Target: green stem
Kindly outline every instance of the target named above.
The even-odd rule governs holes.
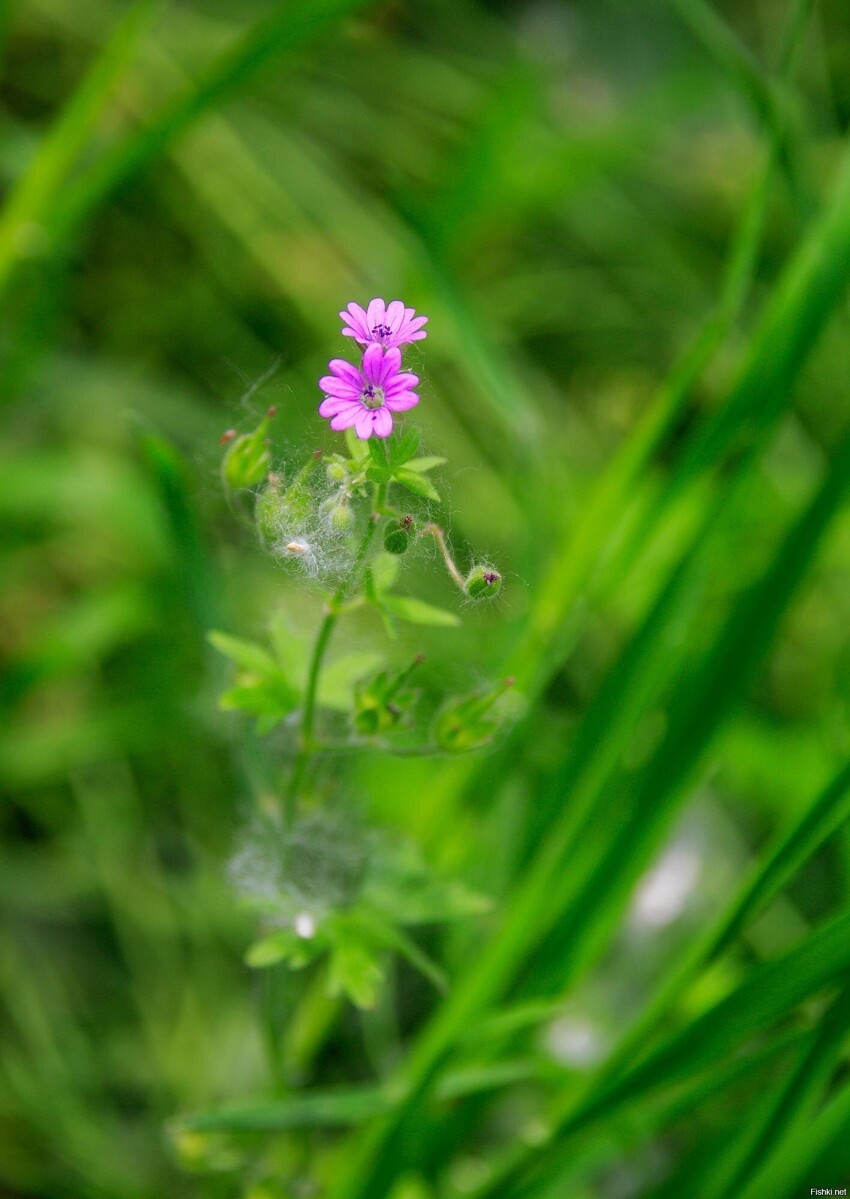
[[[442,528],[433,522],[429,522],[422,530],[421,536],[430,535],[437,543],[447,568],[452,579],[461,590],[465,592],[465,581],[452,557]]]
[[[318,748],[313,736],[320,676],[327,648],[345,602],[352,588],[360,577],[362,568],[375,534],[386,499],[387,483],[375,486],[372,508],[364,534],[357,551],[350,571],[328,604],[312,652],[302,710],[299,737],[300,745],[284,800],[284,812],[287,826],[291,826],[311,760]]]

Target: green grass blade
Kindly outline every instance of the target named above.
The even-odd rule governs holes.
[[[806,1192],[813,1181],[817,1185],[815,1170],[820,1159],[834,1150],[842,1150],[843,1163],[846,1169],[847,1130],[850,1125],[850,1085],[845,1085],[815,1119],[786,1140],[751,1177],[745,1187],[737,1193],[738,1199],[762,1199],[766,1196],[787,1199]],[[839,1180],[832,1180],[846,1183],[846,1174]],[[825,1184],[828,1188],[832,1184],[826,1180]]]
[[[780,893],[801,867],[850,817],[850,765],[841,770],[811,805],[785,830],[781,830],[767,848],[728,908],[685,953],[664,978],[659,988],[605,1066],[604,1077],[617,1074],[627,1062],[639,1055],[675,1004],[684,994],[704,966],[720,955],[734,940],[748,921]]]
[[[58,235],[65,236],[114,190],[136,175],[161,154],[189,127],[207,112],[219,106],[278,56],[299,46],[339,20],[365,6],[368,0],[306,0],[298,5],[287,3],[280,5],[212,63],[202,77],[167,104],[147,126],[126,138],[98,160],[70,189],[54,215],[53,226]]]
[[[672,701],[668,736],[639,779],[633,796],[632,817],[622,823],[598,862],[587,864],[588,881],[577,891],[563,857],[573,827],[570,812],[551,833],[512,900],[510,910],[498,936],[482,954],[476,972],[449,999],[417,1047],[406,1071],[412,1104],[435,1072],[443,1055],[471,1019],[497,995],[569,904],[572,920],[561,926],[565,950],[558,971],[562,987],[575,978],[593,959],[603,938],[610,932],[635,881],[666,832],[684,788],[703,753],[754,674],[790,600],[812,560],[821,537],[841,503],[850,478],[850,438],[842,446],[821,488],[781,545],[769,570],[737,607],[699,667],[684,674],[679,693]],[[389,1131],[378,1126],[372,1131],[339,1195],[361,1195],[360,1180],[366,1178],[377,1196],[387,1176],[375,1153]],[[366,1173],[366,1162],[375,1173]]]
[[[10,193],[0,216],[0,296],[6,288],[18,263],[27,253],[28,238],[43,236],[43,223],[61,187],[86,144],[116,85],[132,60],[141,39],[161,5],[161,0],[138,0],[127,12],[72,98],[67,102],[53,126],[42,142],[31,165]]]
[[[838,994],[809,1038],[794,1069],[769,1091],[760,1111],[753,1113],[753,1119],[744,1123],[726,1147],[721,1149],[717,1185],[709,1185],[713,1180],[706,1178],[703,1184],[704,1199],[734,1199],[743,1189],[746,1183],[785,1141],[792,1139],[813,1114],[812,1110],[820,1099],[841,1053],[842,1042],[850,1029],[850,989],[846,985]]]
[[[728,996],[667,1041],[651,1057],[560,1125],[559,1131],[551,1146],[537,1153],[527,1152],[518,1158],[511,1173],[501,1175],[496,1186],[481,1189],[480,1199],[528,1199],[539,1191],[541,1181],[549,1178],[554,1166],[569,1149],[572,1138],[592,1124],[609,1119],[624,1105],[644,1100],[654,1092],[708,1070],[736,1050],[749,1037],[756,1036],[790,1014],[809,997],[816,995],[850,968],[850,913],[845,913],[820,928],[787,953],[752,970],[744,982]],[[808,1075],[817,1078],[813,1057],[805,1056],[799,1066],[801,1085]],[[816,1056],[819,1060],[824,1048],[823,1040],[815,1033]],[[826,1028],[833,1029],[832,1018]]]

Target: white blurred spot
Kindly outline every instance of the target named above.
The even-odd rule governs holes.
[[[700,856],[694,849],[683,845],[676,845],[666,852],[659,861],[644,877],[639,884],[631,909],[630,922],[637,927],[646,928],[662,927],[671,923],[683,913],[700,876],[702,865]]]
[[[589,1068],[601,1060],[607,1052],[607,1040],[602,1031],[588,1020],[578,1016],[563,1016],[555,1020],[549,1027],[546,1038],[548,1048],[553,1058],[562,1064],[574,1068]]]
[[[303,939],[311,939],[315,936],[316,930],[316,922],[313,916],[305,911],[296,915],[293,922],[294,932]]]

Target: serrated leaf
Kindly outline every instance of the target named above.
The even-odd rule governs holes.
[[[348,654],[336,660],[327,666],[323,672],[318,691],[319,703],[325,707],[344,712],[349,711],[352,705],[354,683],[376,669],[381,660],[377,654],[366,652]]]
[[[301,969],[314,959],[325,947],[324,943],[317,939],[308,939],[301,937],[291,928],[280,929],[256,942],[250,947],[245,956],[246,964],[253,968],[266,968],[285,961],[293,969]]]
[[[368,445],[371,440],[364,442],[357,438],[353,428],[347,428],[344,435],[348,451],[352,458],[358,463],[362,463],[369,453]]]
[[[240,710],[263,718],[264,723],[270,720],[274,723],[279,723],[298,706],[298,697],[284,688],[259,680],[253,684],[242,681],[222,694],[219,699],[219,705],[222,711]]]
[[[419,946],[408,934],[386,921],[370,913],[368,917],[364,917],[370,934],[379,943],[387,948],[395,950],[408,960],[408,962],[433,984],[438,991],[445,993],[448,989],[448,979],[445,973]]]
[[[369,482],[380,484],[385,483],[389,480],[391,476],[389,468],[384,466],[380,467],[370,463],[366,470],[366,477]]]
[[[443,457],[433,456],[414,458],[406,462],[406,469],[421,474],[425,473],[446,463],[447,459]]]
[[[420,440],[419,431],[414,427],[410,427],[398,436],[391,438],[387,444],[390,466],[394,469],[402,466],[415,456],[419,448]]]
[[[267,675],[279,673],[279,666],[268,652],[256,643],[233,636],[214,629],[207,634],[208,641],[220,652],[243,669],[259,675]]]
[[[354,930],[340,929],[330,957],[328,987],[330,996],[345,994],[357,1007],[369,1009],[375,1006],[378,990],[384,978],[384,971],[372,950],[364,942],[359,933]]]
[[[270,629],[271,644],[279,666],[286,678],[293,680],[303,680],[306,676],[308,664],[307,646],[303,637],[297,634],[288,620],[284,612],[279,612],[272,622]]]
[[[390,590],[398,578],[400,567],[399,556],[382,552],[375,557],[370,564],[369,571],[374,591],[378,596]]]
[[[367,442],[368,453],[371,463],[367,471],[367,477],[376,482],[380,483],[385,482],[390,478],[391,470],[384,441],[379,438],[369,438]]]
[[[440,627],[458,627],[462,622],[457,614],[429,604],[415,597],[390,595],[383,595],[381,599],[381,606],[391,614],[410,623]]]
[[[419,497],[439,502],[441,497],[431,482],[427,478],[413,470],[409,466],[400,468],[393,473],[394,480]]]

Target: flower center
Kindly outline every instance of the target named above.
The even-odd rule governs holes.
[[[363,390],[361,394],[361,400],[364,406],[368,409],[376,409],[381,408],[384,404],[384,390],[369,383]]]
[[[392,331],[388,325],[384,324],[377,324],[372,329],[372,334],[375,339],[379,341],[383,341],[391,336]]]

